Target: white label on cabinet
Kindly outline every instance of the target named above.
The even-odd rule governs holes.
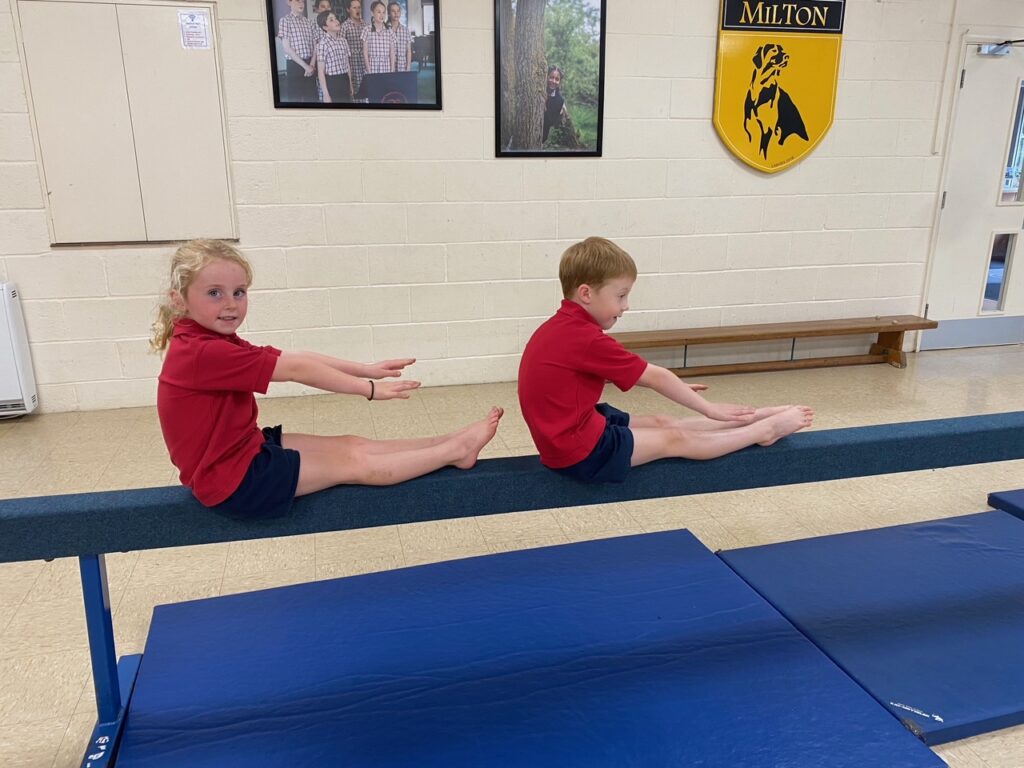
[[[178,17],[181,33],[181,41],[184,49],[192,49],[209,50],[211,46],[210,23],[209,9],[196,9],[194,10],[178,10]]]

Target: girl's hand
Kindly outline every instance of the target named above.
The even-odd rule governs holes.
[[[708,389],[708,385],[697,383],[688,385],[692,391],[697,392],[704,391]]]
[[[394,359],[368,364],[366,374],[369,378],[378,379],[390,377],[398,377],[402,375],[402,370],[416,361],[415,359]]]
[[[374,389],[373,400],[408,399],[410,391],[420,387],[421,383],[419,381],[407,380],[392,382],[382,382],[375,385]]]
[[[755,415],[755,408],[744,405],[724,403],[711,403],[704,415],[711,419],[721,421],[736,421],[745,423],[752,421]]]

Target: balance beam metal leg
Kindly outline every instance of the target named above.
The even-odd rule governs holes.
[[[124,726],[127,709],[134,688],[142,655],[125,656],[119,666],[116,656],[109,593],[104,554],[80,556],[80,568],[98,717],[91,739],[81,764],[82,768],[108,768],[114,764]]]
[[[86,555],[79,558],[94,684],[99,723],[112,722],[118,719],[122,705],[114,641],[109,593],[104,555]]]
[[[115,720],[107,722],[99,720],[95,727],[79,768],[112,768],[115,763],[124,729],[127,710],[133,692],[142,658],[141,654],[122,657],[118,665],[118,671],[122,696],[121,706]]]

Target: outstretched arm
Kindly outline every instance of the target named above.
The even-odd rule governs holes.
[[[373,400],[408,399],[410,390],[418,388],[421,382],[409,380],[374,383],[329,364],[324,360],[362,367],[362,364],[339,360],[314,353],[284,351],[278,359],[271,380],[278,382],[288,381],[300,383],[327,391],[342,394],[356,394]]]
[[[683,381],[670,371],[660,366],[649,364],[637,383],[642,386],[652,389],[670,400],[689,408],[711,419],[722,421],[751,421],[754,415],[754,408],[743,405],[709,402],[699,395],[696,390],[707,388],[702,385],[690,385]]]
[[[365,364],[346,360],[314,352],[303,351],[289,353],[293,355],[305,355],[317,360],[330,367],[347,374],[358,377],[376,379],[401,376],[404,368],[414,363],[416,359],[397,359]]]

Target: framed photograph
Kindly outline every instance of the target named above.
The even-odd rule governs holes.
[[[410,109],[441,110],[440,40],[439,0],[266,0],[271,59],[274,68],[272,80],[275,108]]]
[[[495,134],[496,156],[601,156],[602,144],[606,0],[495,0]]]

